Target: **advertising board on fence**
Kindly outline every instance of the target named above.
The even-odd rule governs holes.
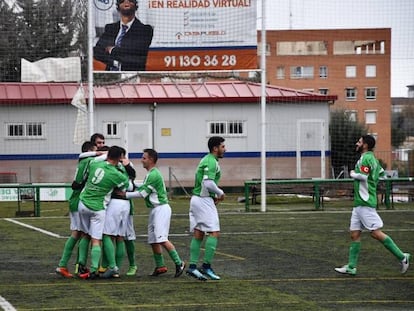
[[[12,201],[31,200],[35,200],[35,188],[20,188],[20,192],[18,188],[0,188],[0,201]],[[66,201],[69,199],[73,189],[67,188],[40,188],[40,201]]]
[[[257,69],[257,57],[256,0],[139,0],[94,0],[95,37],[94,54],[94,70],[99,71],[105,70],[116,71],[171,71],[216,70]],[[137,20],[128,25],[126,33],[121,34],[120,16],[127,14],[136,3],[137,8],[133,8]]]

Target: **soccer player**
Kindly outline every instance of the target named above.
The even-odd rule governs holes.
[[[102,244],[104,253],[103,260],[107,262],[107,269],[102,274],[102,278],[119,277],[119,270],[125,256],[125,244],[124,239],[127,233],[129,223],[130,211],[133,207],[131,201],[120,196],[113,192],[106,211],[105,223],[103,231],[103,240]],[[120,163],[118,166],[118,170],[130,178],[132,184],[136,174],[132,164],[127,158],[125,149],[121,148],[122,151]]]
[[[132,192],[126,192],[126,198],[144,198],[146,206],[150,209],[148,221],[148,242],[151,246],[156,267],[151,275],[156,276],[166,273],[169,270],[165,264],[162,249],[165,249],[175,264],[176,268],[174,277],[179,277],[183,272],[185,268],[185,262],[181,259],[172,242],[168,240],[171,216],[171,208],[168,201],[166,188],[163,177],[156,165],[158,158],[158,153],[153,149],[144,149],[141,161],[148,173],[144,179],[143,184],[138,187],[136,191]]]
[[[64,247],[61,259],[60,259],[58,267],[56,268],[56,272],[64,277],[69,278],[73,277],[73,274],[68,271],[67,265],[70,258],[73,250],[76,244],[81,237],[82,233],[80,227],[80,222],[78,210],[79,198],[81,192],[86,182],[89,162],[91,158],[86,157],[79,160],[76,171],[74,180],[72,184],[72,189],[73,191],[69,199],[69,208],[70,222],[71,236],[67,240]],[[87,141],[82,144],[81,151],[84,152],[92,152],[96,150],[96,146],[90,141]]]
[[[354,206],[351,217],[350,224],[350,230],[351,244],[349,250],[349,255],[348,264],[334,270],[339,273],[352,275],[356,275],[358,258],[361,246],[361,233],[363,229],[369,230],[372,238],[377,240],[401,262],[401,273],[405,273],[408,268],[411,255],[408,253],[403,253],[390,236],[384,233],[381,229],[383,226],[383,222],[376,209],[377,205],[377,185],[380,177],[385,175],[383,169],[374,155],[373,150],[375,146],[375,138],[370,135],[364,135],[356,142],[356,151],[362,155],[356,164],[355,169],[350,171],[350,175],[354,180]]]
[[[80,196],[79,209],[79,214],[81,226],[81,230],[90,237],[92,246],[91,251],[91,264],[90,271],[78,275],[84,279],[92,279],[96,277],[102,252],[101,245],[106,214],[105,211],[112,191],[116,188],[124,190],[128,189],[130,182],[128,177],[117,169],[122,153],[122,148],[115,146],[109,148],[106,161],[91,161],[89,173],[85,187]],[[80,249],[79,260],[79,264],[83,266],[86,264],[86,254],[82,254],[82,249]]]
[[[195,184],[190,203],[189,219],[190,221],[190,231],[194,233],[190,246],[190,263],[189,268],[186,273],[191,276],[199,280],[206,281],[207,277],[213,280],[220,280],[211,267],[211,263],[215,254],[220,233],[220,226],[218,213],[216,205],[224,199],[225,195],[223,190],[217,186],[221,177],[221,172],[218,160],[223,157],[226,150],[223,137],[213,136],[208,141],[208,145],[209,153],[201,159],[196,170],[195,179]],[[205,254],[202,267],[197,270],[197,263],[199,259],[201,245],[205,236],[207,236],[205,243]]]
[[[95,133],[90,137],[90,141],[96,145],[97,149],[101,148],[101,147],[105,146],[105,138],[103,134],[99,133]]]

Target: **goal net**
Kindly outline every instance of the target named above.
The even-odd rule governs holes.
[[[351,5],[341,1],[267,1],[265,10],[261,9],[262,1],[249,0],[2,0],[0,5],[0,119],[2,146],[0,152],[0,174],[17,177],[18,182],[71,182],[82,142],[94,132],[103,133],[107,144],[125,146],[138,168],[141,149],[151,146],[160,151],[164,175],[171,166],[183,187],[191,187],[194,167],[201,156],[207,152],[206,140],[213,135],[225,136],[228,151],[223,163],[223,184],[238,187],[245,179],[260,178],[262,140],[264,135],[268,178],[340,178],[346,176],[355,163],[354,144],[361,134],[371,133],[377,140],[376,154],[386,169],[397,172],[399,176],[413,175],[413,91],[414,50],[413,1],[398,0],[396,4],[380,1],[371,9],[371,2],[353,0]],[[266,108],[263,118],[261,95],[261,54],[266,58],[265,86]],[[137,20],[132,22],[122,16],[132,16]],[[266,26],[266,38],[261,26]],[[123,31],[121,19],[127,28]],[[267,42],[262,52],[262,42]]]

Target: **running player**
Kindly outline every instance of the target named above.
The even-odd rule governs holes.
[[[366,229],[370,231],[371,237],[377,240],[400,261],[401,267],[400,273],[405,273],[408,268],[411,255],[408,253],[403,253],[391,238],[380,229],[383,227],[383,222],[377,211],[377,186],[380,176],[384,176],[384,170],[380,165],[373,152],[375,145],[375,138],[370,135],[364,135],[356,142],[356,151],[360,153],[361,157],[356,164],[355,170],[351,170],[350,175],[354,180],[354,206],[351,217],[350,224],[350,236],[352,241],[349,250],[349,255],[348,264],[339,268],[335,268],[335,271],[343,274],[356,275],[358,258],[360,252],[361,242],[360,238],[362,230]]]

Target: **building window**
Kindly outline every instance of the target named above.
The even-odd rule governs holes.
[[[276,78],[279,79],[284,79],[285,77],[285,67],[283,66],[278,66],[276,70]]]
[[[327,78],[328,76],[328,70],[327,66],[320,66],[319,69],[319,77],[322,78]]]
[[[357,96],[356,88],[352,87],[348,88],[345,89],[346,95],[346,100],[356,100]]]
[[[291,55],[289,56],[300,55],[328,55],[328,45],[326,41],[295,41],[293,42],[287,41],[285,42],[277,42],[276,50],[276,54],[280,56],[284,56]]]
[[[319,88],[319,93],[323,95],[328,95],[329,93],[329,89],[327,88]]]
[[[314,77],[314,70],[313,66],[292,66],[290,69],[290,75],[291,79],[310,79]]]
[[[346,78],[355,78],[356,76],[356,66],[352,65],[348,65],[347,67],[346,65]]]
[[[365,88],[365,98],[368,100],[376,100],[376,97],[377,89],[373,87],[367,87],[369,88]]]
[[[207,123],[208,129],[208,135],[213,135],[234,136],[246,136],[246,130],[245,121],[211,121]]]
[[[377,111],[376,111],[369,110],[365,111],[365,123],[368,124],[376,124],[377,115]]]
[[[44,138],[44,123],[38,122],[20,122],[18,123],[10,123],[6,124],[7,130],[7,137],[10,138]]]
[[[365,74],[367,78],[372,78],[376,77],[376,65],[366,65],[365,70]]]
[[[369,40],[355,40],[353,41],[334,41],[333,48],[333,55],[349,55],[370,54],[385,54],[385,41]]]
[[[353,110],[346,110],[346,113],[348,117],[348,120],[351,121],[356,122],[357,120],[357,111]]]
[[[104,126],[105,132],[105,137],[109,137],[114,138],[119,137],[119,122],[113,121],[109,121],[111,122],[105,122]]]

